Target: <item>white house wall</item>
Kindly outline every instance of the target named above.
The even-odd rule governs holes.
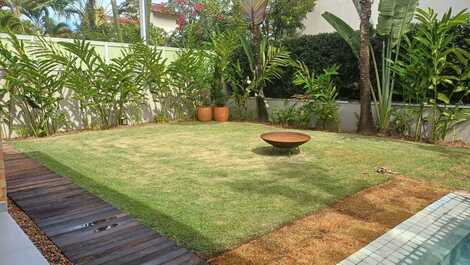
[[[334,30],[321,15],[325,12],[328,11],[338,16],[355,29],[359,29],[360,20],[353,3],[352,0],[318,0],[313,12],[308,14],[304,22],[305,28],[302,33],[305,34],[314,35],[319,33],[334,32]],[[455,13],[466,8],[470,9],[470,0],[420,0],[419,8],[425,8],[430,7],[437,11],[440,14],[444,13],[451,6]],[[378,5],[379,1],[375,0],[373,4],[371,20],[373,24],[376,24],[378,16]]]
[[[150,22],[155,26],[164,29],[165,31],[169,33],[173,31],[177,28],[176,18],[173,16],[161,14],[157,14],[153,13]]]

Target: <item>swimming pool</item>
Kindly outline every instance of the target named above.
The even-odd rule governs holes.
[[[338,264],[339,265],[370,265],[374,264],[391,265],[399,264],[414,265],[470,265],[470,194],[463,192],[454,192],[448,194],[439,200],[424,209],[375,240],[360,250]]]
[[[444,260],[441,264],[442,265],[469,265],[470,263],[470,235],[467,236],[467,237],[460,242]]]

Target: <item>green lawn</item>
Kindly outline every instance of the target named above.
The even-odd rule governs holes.
[[[38,139],[12,142],[15,146],[59,173],[72,177],[77,183],[131,214],[158,231],[177,240],[180,244],[206,255],[213,255],[273,229],[367,187],[384,181],[388,177],[377,173],[375,167],[384,166],[403,175],[415,178],[429,180],[454,188],[470,190],[470,149],[453,148],[355,135],[307,131],[313,139],[302,147],[301,154],[290,156],[273,155],[267,145],[259,139],[259,134],[266,131],[279,129],[263,125],[247,123],[205,124],[197,123],[183,123],[170,125],[151,125],[140,127],[81,133]]]

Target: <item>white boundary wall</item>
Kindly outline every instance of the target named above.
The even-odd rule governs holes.
[[[357,124],[360,111],[360,106],[359,102],[338,101],[340,121],[339,126],[340,131],[347,132],[355,132],[357,128]],[[267,98],[268,112],[271,116],[276,111],[282,110],[294,105],[300,106],[304,103],[295,99],[283,99]],[[460,140],[470,144],[470,120],[469,120],[455,127],[448,136],[447,140],[451,141],[456,140]],[[257,111],[255,98],[250,98],[247,103],[247,119],[255,119]],[[393,107],[398,108],[410,105],[399,103],[395,103]],[[234,114],[236,110],[232,101],[230,103],[231,113]],[[466,112],[470,114],[470,106],[462,106]],[[314,119],[313,117],[311,126],[314,126]]]

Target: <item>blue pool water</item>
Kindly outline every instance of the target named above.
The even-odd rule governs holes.
[[[470,193],[460,192],[454,192],[448,194],[416,214],[395,227],[363,248],[339,263],[339,265],[382,265],[386,264],[401,265],[470,265]]]
[[[458,244],[445,259],[441,264],[442,265],[469,265],[470,263],[470,234]]]

